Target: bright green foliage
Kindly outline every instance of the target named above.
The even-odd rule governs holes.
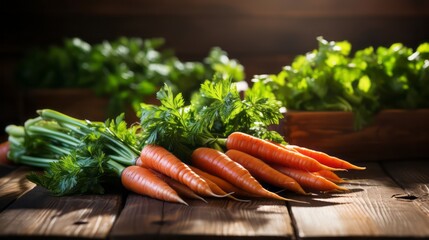
[[[189,110],[189,107],[185,106],[183,98],[181,94],[174,95],[171,88],[166,84],[157,94],[157,98],[161,101],[161,106],[142,104],[141,125],[143,130],[142,144],[157,144],[165,147],[173,152],[177,153],[181,156],[186,155],[186,151],[187,147],[190,143],[190,126],[192,118],[191,119],[192,114]]]
[[[65,195],[91,193],[95,193],[100,194],[104,193],[104,189],[102,185],[108,175],[114,175],[109,171],[108,162],[109,158],[103,153],[101,146],[96,146],[93,144],[74,150],[68,154],[61,157],[58,161],[52,162],[43,175],[32,173],[28,175],[28,179],[33,182],[48,189],[55,195]]]
[[[279,119],[283,117],[280,111],[281,106],[280,102],[275,99],[268,86],[261,83],[256,83],[250,88],[245,91],[243,99],[232,82],[227,79],[221,79],[210,81],[206,81],[201,87],[199,95],[200,100],[206,104],[200,107],[196,102],[195,107],[197,112],[195,124],[199,132],[202,132],[205,128],[215,136],[225,137],[233,132],[238,131],[248,133],[266,139],[284,141],[278,134],[268,130],[270,125],[279,123]]]
[[[382,109],[393,108],[409,109],[429,107],[429,85],[428,72],[429,58],[427,43],[420,45],[415,52],[399,43],[393,44],[388,48],[380,47],[375,50],[371,47],[356,51],[355,55],[351,55],[351,44],[346,41],[339,42],[327,41],[320,37],[317,38],[319,45],[318,49],[296,57],[290,65],[285,67],[278,75],[262,76],[262,79],[270,79],[269,83],[277,98],[282,101],[285,107],[291,110],[320,111],[332,110],[347,111],[353,111],[355,115],[355,127],[360,128],[367,124],[376,113]]]
[[[122,113],[115,118],[115,120],[111,119],[106,120],[103,126],[106,129],[104,130],[99,129],[98,131],[105,133],[109,133],[114,138],[127,147],[137,153],[139,151],[138,147],[141,146],[142,133],[140,125],[138,123],[128,126],[124,119],[124,114]]]
[[[217,139],[225,138],[233,132],[238,131],[244,132],[267,139],[282,142],[282,136],[276,132],[268,130],[270,125],[279,123],[279,119],[283,116],[280,111],[280,102],[276,101],[263,84],[258,83],[244,93],[243,99],[232,81],[219,76],[202,84],[199,92],[194,95],[190,105],[186,105],[180,93],[175,96],[167,84],[156,94],[161,102],[160,106],[142,104],[141,124],[143,131],[143,140],[145,144],[157,144],[165,147],[179,156],[187,156],[190,150],[200,146],[208,146],[220,149]]]

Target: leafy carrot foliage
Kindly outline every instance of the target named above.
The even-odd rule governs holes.
[[[161,103],[161,106],[142,104],[141,125],[143,130],[143,143],[148,144],[158,144],[181,156],[186,154],[186,149],[202,146],[220,147],[216,145],[216,138],[224,138],[234,131],[241,131],[263,138],[279,142],[283,141],[282,135],[268,129],[271,124],[277,124],[282,116],[280,109],[280,103],[274,99],[273,95],[269,95],[268,91],[259,89],[264,87],[263,84],[257,84],[243,93],[238,92],[236,85],[229,80],[218,76],[211,81],[206,81],[202,84],[199,92],[193,96],[190,104],[186,106],[181,94],[174,95],[170,87],[166,85],[156,94]]]

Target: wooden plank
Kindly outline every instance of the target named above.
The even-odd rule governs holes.
[[[208,204],[201,201],[189,200],[190,206],[163,202],[140,196],[132,195],[128,197],[127,202],[111,234],[112,239],[138,239],[142,238],[149,239],[219,239],[227,237],[233,238],[274,239],[278,238],[287,239],[291,238],[293,231],[287,208],[282,201],[253,201],[249,203],[245,203],[220,199],[208,199]]]
[[[78,238],[89,238],[102,239],[106,238],[121,207],[121,196],[116,194],[96,195],[71,196],[59,197],[52,196],[44,189],[39,187],[35,187],[12,204],[0,214],[0,238],[57,238],[61,237]]]
[[[144,236],[148,239],[156,238],[159,233],[162,222],[163,206],[163,202],[146,197],[134,194],[130,194],[127,198],[125,205],[114,226],[110,235],[111,239],[132,239],[132,237],[141,238],[137,236]]]
[[[19,167],[19,168],[0,178],[0,210],[2,210],[26,192],[33,188],[36,185],[26,179],[26,175],[29,171],[29,168],[25,167]]]
[[[412,201],[429,217],[429,161],[396,161],[394,162],[384,162],[382,166],[388,173],[405,191],[406,195],[395,195],[396,198],[401,200],[408,201]]]
[[[429,216],[425,214],[411,202],[399,201],[391,196],[398,194],[402,194],[405,192],[388,176],[387,176],[378,163],[366,163],[367,170],[363,171],[349,172],[343,175],[351,178],[350,183],[343,185],[351,190],[349,193],[337,194],[322,194],[314,196],[310,201],[310,206],[299,205],[292,203],[291,211],[295,220],[298,231],[298,238],[307,239],[328,237],[331,238],[361,238],[366,239],[371,237],[384,238],[429,238]],[[297,198],[303,200],[308,199],[306,196]]]

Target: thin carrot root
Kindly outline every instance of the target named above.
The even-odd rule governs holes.
[[[200,200],[206,203],[208,202],[202,197],[198,195],[185,185],[165,175],[155,171],[156,170],[151,170],[152,172],[162,180],[164,181],[180,195],[178,196],[181,196],[187,198]]]
[[[227,193],[217,185],[215,183],[208,179],[203,177],[203,178],[209,185],[213,192],[219,195],[222,195],[237,201],[246,201],[237,198],[231,195],[235,193],[233,192]]]
[[[276,169],[293,178],[302,186],[306,189],[308,189],[322,192],[341,191],[349,191],[348,189],[340,186],[328,180],[323,177],[310,173],[312,172],[305,171],[298,169],[289,168],[279,165],[271,165]]]
[[[233,195],[241,197],[253,198],[258,196],[257,195],[251,194],[246,191],[235,186],[223,179],[208,173],[202,170],[192,166],[190,166],[191,169],[199,175],[204,178],[210,179],[211,181],[217,185],[226,192],[233,192]]]
[[[260,159],[267,163],[284,165],[285,166],[309,171],[313,172],[318,171],[324,169],[335,171],[343,171],[344,169],[333,168],[322,164],[312,158],[300,153],[296,151],[292,151],[286,148],[281,147],[266,140],[261,139],[248,134],[243,133],[239,132],[234,132],[228,136],[226,143],[227,149],[233,149],[241,151],[251,155]]]
[[[246,200],[237,198],[233,196],[234,192],[230,192],[228,193],[225,191],[219,186],[209,178],[205,175],[201,174],[202,171],[194,167],[190,166],[192,170],[202,177],[209,185],[213,192],[220,195],[226,195],[227,197],[237,201],[246,202],[250,202],[250,200]]]
[[[333,156],[331,156],[323,152],[318,151],[311,149],[295,145],[288,145],[287,148],[293,149],[298,152],[302,154],[312,158],[325,165],[330,167],[342,169],[364,170],[366,169],[366,167],[357,166],[346,161]]]
[[[320,170],[322,171],[314,172],[313,173],[313,174],[321,176],[335,183],[345,183],[348,181],[344,179],[343,179],[333,172],[328,170]]]
[[[125,188],[138,194],[149,196],[156,199],[172,202],[180,203],[188,206],[188,204],[179,196],[175,190],[174,190],[166,183],[159,178],[149,170],[145,168],[137,166],[129,166],[122,171],[121,178],[122,183]]]

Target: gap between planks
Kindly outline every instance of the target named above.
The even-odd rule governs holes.
[[[394,196],[396,199],[404,201],[412,202],[418,206],[429,218],[429,161],[419,160],[408,160],[406,161],[386,161],[381,164],[383,168],[392,179],[400,186],[405,190],[405,194],[398,194]]]

